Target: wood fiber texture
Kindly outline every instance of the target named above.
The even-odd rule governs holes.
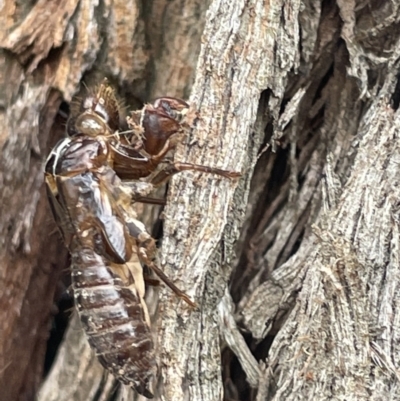
[[[400,7],[395,1],[223,0],[90,1],[86,0],[19,2],[7,0],[0,7],[0,364],[0,392],[4,401],[70,401],[143,399],[105,374],[87,342],[78,320],[73,314],[47,377],[43,373],[47,342],[59,301],[68,286],[68,257],[51,217],[43,187],[43,163],[52,146],[63,136],[67,108],[73,97],[107,77],[128,111],[158,96],[176,96],[189,100],[191,129],[174,156],[176,160],[242,172],[242,178],[233,180],[192,172],[181,173],[172,179],[163,215],[163,235],[158,256],[162,268],[199,306],[192,310],[165,287],[149,289],[147,301],[151,310],[159,377],[154,399],[171,401],[266,400],[400,400],[399,352],[400,329],[399,304],[400,90]],[[137,206],[149,230],[159,214],[159,208]]]

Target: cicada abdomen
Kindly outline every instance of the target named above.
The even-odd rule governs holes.
[[[110,371],[123,383],[131,385],[134,389],[148,398],[152,398],[151,387],[156,368],[154,348],[144,296],[144,287],[142,270],[137,257],[135,239],[131,237],[124,218],[126,212],[120,204],[119,178],[108,164],[108,144],[99,137],[95,138],[81,136],[71,139],[64,139],[54,148],[47,161],[46,168],[46,182],[53,213],[72,256],[72,277],[74,294],[78,311],[90,344],[95,351],[102,365]],[[128,264],[137,264],[137,269],[130,268]]]
[[[137,392],[151,399],[152,395],[150,390],[155,372],[155,362],[154,347],[148,323],[146,321],[147,312],[133,282],[128,288],[118,275],[114,274],[112,267],[108,266],[104,258],[94,252],[91,247],[76,245],[72,253],[72,277],[75,303],[90,344],[96,351],[97,356],[102,364],[106,368],[119,380],[125,384],[131,385]]]

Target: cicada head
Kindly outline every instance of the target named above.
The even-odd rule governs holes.
[[[144,150],[151,155],[157,155],[164,147],[171,136],[180,131],[182,127],[181,123],[189,108],[188,104],[182,100],[170,97],[162,97],[155,100],[153,104],[148,104],[140,111],[133,112],[128,120],[128,123],[132,129],[140,132]]]
[[[114,89],[109,84],[105,78],[102,83],[92,92],[87,95],[78,103],[78,107],[72,109],[70,118],[67,124],[67,131],[70,136],[82,135],[95,136],[112,134],[118,130],[119,126],[119,104],[116,97]]]

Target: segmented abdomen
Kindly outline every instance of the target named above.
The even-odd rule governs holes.
[[[75,302],[91,346],[95,349],[100,362],[119,380],[134,387],[139,393],[149,398],[153,397],[150,388],[155,372],[155,359],[153,343],[149,327],[145,319],[145,314],[139,296],[136,292],[134,286],[126,287],[122,281],[107,265],[108,261],[88,247],[77,246],[72,253],[72,276]]]

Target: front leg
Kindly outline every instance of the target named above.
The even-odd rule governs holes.
[[[232,179],[235,178],[239,178],[241,175],[241,173],[200,165],[188,163],[175,162],[168,165],[164,169],[159,172],[152,178],[151,183],[155,187],[159,186],[165,183],[174,175],[180,172],[185,171],[195,171],[212,174],[218,175],[223,177]]]
[[[142,203],[158,205],[164,206],[166,203],[165,199],[155,198],[147,196],[154,191],[155,187],[152,183],[139,181],[123,181],[120,185],[121,190],[127,195],[132,203],[138,202]]]
[[[164,206],[166,205],[166,200],[164,199],[149,197],[145,197],[137,196],[133,198],[134,203],[135,202],[149,204]]]

